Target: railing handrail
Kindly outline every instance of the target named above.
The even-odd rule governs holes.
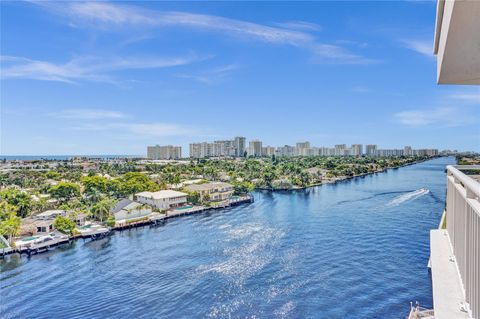
[[[466,165],[458,166],[448,165],[447,167],[447,171],[449,172],[464,185],[464,187],[474,194],[476,196],[480,199],[480,183],[476,181],[472,178],[459,170],[458,168],[463,169],[479,169],[480,171],[480,165],[472,165],[470,166]]]
[[[480,169],[480,165],[476,164],[474,165],[449,165],[447,166],[452,166],[458,169]]]
[[[454,254],[458,273],[460,278],[466,304],[466,308],[470,317],[480,318],[480,284],[478,280],[480,271],[478,244],[480,241],[480,182],[474,179],[460,170],[480,170],[480,165],[461,166],[447,166],[447,176],[446,221],[448,234],[452,250]]]

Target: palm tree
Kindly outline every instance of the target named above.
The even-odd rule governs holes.
[[[94,203],[98,202],[102,197],[102,193],[96,188],[91,188],[88,192],[87,196],[90,201]]]
[[[42,198],[39,198],[37,202],[35,202],[34,206],[34,210],[39,211],[41,211],[40,212],[45,210],[47,206],[47,202],[45,198],[41,197]]]
[[[4,186],[8,185],[8,178],[7,174],[2,174],[4,173],[0,174],[0,186]]]
[[[93,205],[91,210],[94,217],[100,220],[100,222],[104,222],[102,221],[107,218],[110,214],[110,210],[113,206],[113,202],[112,201],[107,199],[103,199],[98,202],[94,205]]]
[[[8,238],[8,242],[11,244],[13,237],[17,235],[20,229],[21,222],[21,218],[16,215],[16,210],[15,206],[8,204],[5,200],[0,203],[0,235],[6,235]]]
[[[0,228],[1,233],[5,234],[8,238],[8,242],[11,243],[14,237],[19,233],[21,222],[21,218],[17,216],[11,216],[10,218],[2,222],[1,223]]]
[[[18,214],[21,216],[19,217],[24,217],[28,216],[29,213],[32,205],[30,196],[22,193],[22,195],[17,197],[17,200],[16,205],[18,209]]]

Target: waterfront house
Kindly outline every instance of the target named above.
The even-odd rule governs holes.
[[[187,198],[188,194],[182,192],[170,190],[163,190],[155,192],[149,192],[147,191],[135,194],[135,197],[138,202],[152,206],[153,206],[161,210],[167,210],[171,208],[178,207],[183,205],[187,202]]]
[[[188,185],[197,184],[203,182],[201,181],[205,181],[202,179],[196,179],[192,180],[186,180],[177,184],[171,184],[167,186],[171,189],[181,189]]]
[[[54,219],[49,219],[45,220],[32,218],[26,218],[22,220],[22,223],[20,227],[19,235],[21,236],[28,235],[45,234],[51,232],[55,229],[53,225]]]
[[[73,220],[77,226],[81,226],[85,225],[85,224],[87,220],[88,215],[84,213],[81,213],[77,214],[72,214],[68,217]]]
[[[127,199],[124,199],[117,203],[117,205],[113,208],[112,208],[110,212],[115,218],[115,223],[117,226],[123,224],[130,222],[128,221],[138,220],[144,218],[148,218],[152,213],[152,209],[144,204]]]
[[[63,210],[48,210],[33,216],[34,219],[41,220],[52,220],[56,218],[57,216],[61,216],[65,217],[67,215],[67,211]]]
[[[200,195],[200,199],[202,202],[213,201],[221,201],[228,200],[233,195],[234,189],[233,185],[228,183],[220,182],[209,182],[202,184],[197,184],[189,185],[185,187],[188,191],[196,192]]]
[[[55,229],[53,224],[56,217],[59,216],[67,217],[67,211],[63,210],[48,210],[41,213],[28,218],[23,219],[20,228],[20,235],[24,235],[28,234],[30,235],[39,234],[43,234],[51,232]]]

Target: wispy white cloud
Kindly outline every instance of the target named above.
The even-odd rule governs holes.
[[[248,35],[268,42],[292,44],[311,40],[311,36],[305,33],[262,25],[254,23],[217,16],[184,12],[166,12],[143,9],[136,6],[119,5],[110,3],[100,2],[74,2],[69,5],[55,6],[48,6],[56,11],[67,15],[74,19],[79,19],[85,23],[96,26],[110,26],[114,25],[121,26],[182,26],[208,29],[232,33],[239,35]]]
[[[121,41],[118,45],[120,47],[124,47],[129,46],[133,44],[138,44],[136,43],[142,42],[153,39],[154,37],[154,35],[150,34],[143,34],[141,35],[136,35],[129,37],[125,40]]]
[[[409,49],[426,56],[429,57],[433,58],[434,57],[433,50],[433,40],[415,40],[409,39],[411,40],[403,40],[401,41],[404,46]]]
[[[115,111],[98,109],[67,109],[59,112],[53,112],[49,115],[56,118],[65,119],[92,120],[109,119],[122,119],[127,117],[125,113]]]
[[[342,64],[371,64],[380,63],[383,61],[367,58],[353,53],[339,46],[327,44],[315,43],[309,48],[314,54],[312,60],[314,62],[320,63],[324,62]]]
[[[449,98],[477,104],[480,104],[480,91],[479,89],[477,93],[460,93],[452,94],[448,96]]]
[[[117,126],[128,130],[132,133],[137,135],[155,137],[180,136],[191,136],[196,135],[200,132],[198,130],[191,127],[179,124],[169,123],[129,123],[127,124],[118,124]]]
[[[115,79],[111,74],[116,71],[135,69],[146,69],[165,68],[186,65],[206,58],[193,55],[189,55],[182,57],[173,57],[169,58],[161,57],[147,57],[109,58],[89,57],[75,58],[65,63],[55,63],[19,57],[7,56],[2,56],[0,60],[2,67],[1,75],[3,79],[12,78],[22,78],[38,80],[57,81],[71,83],[75,83],[79,81],[84,80],[116,83]]]
[[[361,42],[357,41],[340,39],[341,40],[336,40],[335,43],[338,44],[344,45],[357,47],[361,48],[365,48],[368,47],[368,43],[366,42]]]
[[[308,50],[316,56],[315,62],[328,62],[333,61],[337,63],[354,64],[362,64],[371,63],[375,61],[353,53],[338,45],[322,43],[313,36],[305,31],[308,26],[311,30],[315,25],[305,22],[290,22],[290,26],[276,27],[235,19],[226,18],[214,15],[198,14],[185,12],[148,10],[135,6],[121,5],[103,2],[74,2],[58,4],[41,2],[39,4],[54,12],[72,19],[76,25],[85,25],[107,30],[118,28],[147,27],[161,28],[169,26],[178,27],[186,27],[223,33],[230,36],[247,38],[280,45],[288,45]]]
[[[321,31],[322,27],[319,25],[314,23],[303,21],[288,21],[284,22],[275,23],[275,25],[284,28],[297,30],[312,31]]]
[[[92,108],[68,108],[59,111],[47,113],[47,116],[57,119],[68,120],[68,125],[65,127],[71,130],[89,132],[102,132],[114,134],[119,134],[123,136],[152,137],[185,136],[198,136],[206,133],[208,130],[193,126],[176,123],[139,121],[131,114],[126,113],[110,109]]]
[[[460,109],[449,107],[437,107],[439,108],[405,111],[399,112],[394,114],[394,118],[400,123],[407,126],[416,127],[432,125],[437,125],[450,127],[466,125],[475,123],[476,119],[474,117],[470,116]]]
[[[78,131],[95,131],[116,132],[120,132],[124,135],[131,135],[145,137],[160,137],[183,136],[197,136],[202,134],[202,131],[193,127],[175,123],[162,123],[154,122],[150,123],[136,122],[123,122],[101,123],[96,122],[92,123],[79,123],[70,127],[72,129]]]
[[[227,64],[229,65],[220,66],[209,70],[194,74],[192,73],[182,73],[175,75],[180,78],[191,79],[199,82],[207,84],[211,84],[224,78],[234,71],[241,67],[237,64]]]
[[[72,78],[77,78],[81,72],[75,66],[70,63],[63,65],[58,65],[44,61],[38,61],[20,57],[2,56],[0,60],[2,63],[2,71],[1,75],[2,79],[7,78],[26,78],[40,80],[59,81],[73,83]]]

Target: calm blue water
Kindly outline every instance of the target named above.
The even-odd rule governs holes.
[[[171,220],[164,225],[122,232],[100,241],[82,242],[31,258],[12,256],[0,262],[2,269],[0,277],[1,315],[5,318],[292,318],[400,318],[407,315],[410,301],[419,300],[425,307],[432,304],[431,285],[427,268],[429,245],[429,229],[437,227],[444,206],[445,186],[444,165],[454,163],[454,158],[441,158],[420,164],[333,185],[327,185],[303,191],[277,193],[255,192],[256,203],[221,211]],[[415,191],[426,187],[430,192]]]

